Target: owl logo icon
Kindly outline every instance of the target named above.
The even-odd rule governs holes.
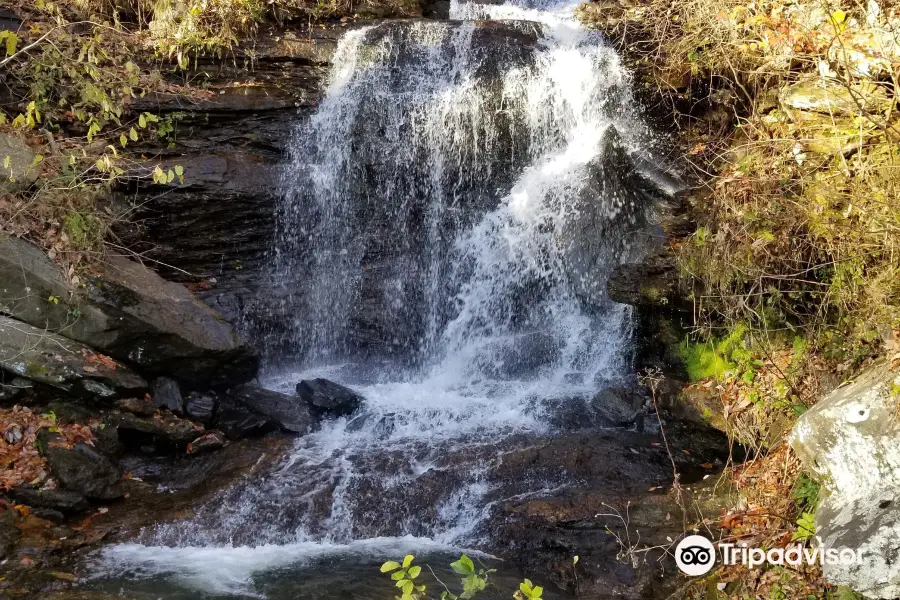
[[[702,536],[692,535],[686,537],[679,542],[675,550],[675,557],[676,563],[680,570],[686,574],[692,576],[704,575],[710,571],[715,564],[716,554],[715,549],[711,541]]]

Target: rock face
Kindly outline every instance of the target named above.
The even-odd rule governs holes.
[[[275,215],[282,172],[279,165],[289,147],[294,123],[318,104],[338,38],[344,30],[316,28],[307,32],[295,31],[261,32],[252,48],[252,54],[242,54],[246,48],[236,47],[235,61],[199,58],[198,70],[205,73],[204,90],[198,94],[159,94],[136,100],[131,107],[136,112],[148,110],[162,116],[175,115],[176,134],[170,146],[147,146],[146,154],[160,156],[184,167],[184,186],[142,186],[127,190],[129,201],[134,197],[136,226],[119,233],[130,246],[161,263],[158,268],[167,279],[196,285],[195,294],[234,324],[246,303],[255,296],[267,264],[266,255],[275,232]],[[253,69],[244,69],[244,61],[252,62]]]
[[[896,559],[900,550],[900,505],[896,502],[900,493],[900,421],[896,418],[900,373],[883,364],[870,369],[849,385],[836,389],[799,418],[790,436],[791,445],[806,467],[818,477],[827,492],[815,514],[816,534],[824,548],[862,552],[861,561],[838,565],[824,564],[823,571],[826,580],[835,585],[845,585],[869,597],[886,599],[900,597],[900,563]]]
[[[36,327],[45,328],[98,349],[120,360],[132,364],[148,375],[167,374],[188,386],[231,385],[247,381],[255,375],[258,359],[242,343],[231,327],[181,285],[166,281],[146,267],[122,257],[110,257],[76,294],[70,295],[68,282],[61,271],[42,251],[23,240],[11,238],[0,242],[0,310]]]
[[[0,367],[34,381],[42,383],[79,395],[110,399],[123,395],[133,395],[147,388],[146,382],[124,365],[97,353],[82,344],[31,326],[11,318],[0,316]]]
[[[633,244],[633,232],[646,231],[645,208],[661,196],[660,190],[636,166],[624,147],[618,133],[611,126],[603,139],[604,151],[587,166],[588,183],[580,192],[574,208],[580,218],[569,220],[564,233],[565,247],[563,259],[568,278],[582,302],[589,306],[602,306],[608,299],[605,283],[613,268],[620,263],[637,261],[647,244],[646,239]]]
[[[323,378],[319,378],[311,380],[303,380],[296,385],[297,395],[306,402],[314,413],[320,416],[346,416],[358,410],[364,401],[363,397],[352,390],[344,386]]]

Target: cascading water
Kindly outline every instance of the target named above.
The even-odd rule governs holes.
[[[264,480],[235,486],[188,521],[159,526],[134,543],[104,549],[101,571],[161,575],[222,593],[250,589],[255,573],[292,564],[314,555],[365,551],[398,543],[417,547],[479,545],[492,506],[508,494],[535,493],[535,482],[498,488],[489,475],[505,451],[548,431],[550,406],[579,401],[627,372],[629,312],[605,297],[606,276],[617,263],[639,256],[644,244],[646,201],[635,185],[629,154],[647,146],[647,135],[630,99],[628,76],[614,50],[572,18],[573,4],[539,6],[452,4],[452,22],[389,22],[349,32],[340,40],[325,97],[315,114],[296,128],[272,263],[285,327],[267,335],[269,388],[291,390],[299,379],[324,376],[359,390],[367,399],[362,414],[327,422],[320,431],[299,439],[287,461]],[[541,481],[538,490],[565,482]]]

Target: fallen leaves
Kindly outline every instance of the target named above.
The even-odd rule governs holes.
[[[52,413],[40,414],[26,407],[18,406],[0,409],[0,429],[5,433],[0,440],[0,488],[7,490],[14,487],[26,484],[41,486],[48,482],[50,470],[38,447],[37,434],[40,429],[46,428],[61,435],[66,445],[73,445],[81,441],[93,446],[94,435],[90,425],[73,424],[61,425],[56,422],[56,417]]]

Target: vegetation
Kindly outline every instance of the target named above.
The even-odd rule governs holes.
[[[459,576],[461,589],[458,593],[454,593],[448,586],[434,576],[435,581],[444,588],[440,595],[440,600],[468,600],[475,597],[489,585],[489,577],[496,570],[476,566],[470,558],[463,553],[460,559],[450,564],[453,572]],[[413,564],[414,555],[406,555],[402,562],[392,561],[385,562],[381,567],[381,573],[388,573],[401,593],[397,600],[425,600],[429,597],[427,586],[421,582],[422,567]],[[536,586],[526,578],[512,595],[515,600],[541,600],[543,591],[542,586]]]
[[[649,89],[649,97],[662,98],[661,112],[669,114],[688,159],[693,189],[687,201],[696,230],[672,243],[685,296],[694,299],[694,326],[677,350],[691,383],[685,393],[714,396],[727,434],[751,449],[751,460],[728,472],[745,505],[718,523],[730,536],[754,538],[769,546],[810,540],[819,487],[805,475],[784,440],[795,419],[828,390],[880,357],[900,365],[900,10],[895,2],[843,0],[684,1],[654,0],[611,6],[604,2],[581,5],[579,17],[615,37]],[[826,592],[816,569],[806,572],[720,573],[716,576],[726,589],[697,587],[686,594],[693,598],[855,598],[846,588]]]
[[[103,253],[116,221],[128,218],[130,207],[117,205],[111,193],[129,181],[145,181],[163,185],[183,183],[184,171],[179,165],[162,165],[152,157],[177,136],[178,113],[163,115],[131,109],[142,96],[170,91],[172,79],[190,80],[188,73],[205,56],[223,60],[240,43],[252,44],[253,36],[264,23],[299,18],[308,26],[313,20],[366,14],[371,16],[414,15],[419,3],[408,0],[350,3],[327,0],[193,0],[178,3],[171,0],[73,0],[69,2],[38,0],[32,4],[0,0],[0,6],[24,20],[18,30],[0,30],[0,75],[6,91],[0,98],[0,163],[3,175],[0,190],[0,231],[28,238],[47,249],[51,257],[69,266],[74,284],[79,281],[74,267]]]

